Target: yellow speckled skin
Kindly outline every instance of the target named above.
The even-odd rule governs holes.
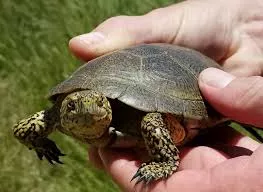
[[[29,148],[33,148],[32,143],[31,141],[35,139],[34,137],[38,137],[39,135],[43,137],[45,137],[50,133],[53,131],[53,127],[49,128],[45,125],[46,123],[44,120],[45,110],[38,112],[26,119],[21,120],[18,124],[15,125],[13,129],[14,135],[17,139],[18,139],[24,144],[28,146]],[[33,132],[34,132],[34,134],[30,134]]]
[[[143,181],[149,182],[152,180],[156,180],[165,177],[167,177],[173,173],[177,168],[179,164],[179,152],[174,143],[171,137],[170,132],[166,125],[164,122],[163,114],[159,113],[149,113],[143,118],[141,127],[142,135],[144,139],[149,155],[153,158],[150,162],[142,164],[137,172],[133,178],[133,179],[138,177],[138,181],[145,180]],[[172,127],[175,129],[178,127]]]
[[[61,131],[82,141],[88,143],[95,145],[94,142],[96,142],[98,147],[101,146],[105,146],[107,143],[107,141],[103,141],[100,139],[105,132],[107,131],[112,119],[112,113],[110,104],[106,97],[102,94],[95,91],[90,90],[86,91],[82,91],[74,92],[70,94],[63,100],[60,111],[61,127]]]

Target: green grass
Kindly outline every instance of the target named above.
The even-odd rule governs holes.
[[[58,133],[53,135],[58,144],[68,155],[63,159],[66,165],[60,166],[50,166],[47,162],[38,161],[35,154],[27,149],[16,141],[12,136],[11,127],[16,121],[49,105],[45,97],[51,87],[64,79],[80,64],[68,51],[68,40],[73,36],[90,31],[101,22],[109,17],[123,14],[128,15],[142,14],[157,7],[168,5],[175,1],[169,0],[68,0],[38,0],[34,1],[30,0],[2,0],[0,4],[1,9],[0,16],[0,96],[1,100],[0,105],[0,114],[1,118],[0,125],[0,163],[1,167],[0,176],[0,192],[56,192],[61,191],[65,192],[94,191],[116,191],[119,189],[104,172],[96,170],[87,160],[87,147],[65,136],[61,137]]]

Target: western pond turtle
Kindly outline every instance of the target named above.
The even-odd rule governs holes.
[[[199,90],[198,83],[199,73],[206,68],[211,67],[221,68],[217,63],[200,53],[194,50],[178,46],[166,44],[142,44],[115,51],[92,60],[80,67],[67,79],[53,88],[48,97],[53,103],[52,107],[36,113],[29,117],[18,122],[13,129],[15,137],[29,148],[34,149],[41,160],[44,156],[51,163],[61,163],[59,158],[63,155],[54,142],[47,138],[52,131],[58,130],[81,141],[97,147],[128,147],[145,146],[152,160],[141,165],[134,177],[139,181],[143,180],[147,182],[169,176],[176,170],[179,164],[179,152],[176,146],[182,145],[198,134],[199,130],[214,126],[223,120],[221,116],[210,107],[204,100]]]

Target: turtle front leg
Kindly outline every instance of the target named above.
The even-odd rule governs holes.
[[[168,177],[170,175],[176,170],[179,164],[179,152],[172,140],[170,133],[160,113],[148,113],[143,119],[141,125],[141,131],[149,154],[152,159],[150,162],[144,163],[141,165],[137,172],[131,180],[137,178],[137,183],[143,181],[149,183],[150,181]]]
[[[33,149],[37,152],[37,156],[42,160],[44,156],[52,165],[54,161],[61,164],[63,163],[59,160],[59,157],[65,155],[61,153],[61,152],[53,141],[47,138],[47,137],[55,128],[55,122],[52,116],[53,115],[50,115],[48,111],[42,111],[38,112],[26,119],[24,119],[17,123],[13,128],[13,132],[15,137],[23,144],[27,146],[30,150]]]

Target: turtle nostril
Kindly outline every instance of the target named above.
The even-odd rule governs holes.
[[[69,111],[71,111],[75,110],[75,105],[74,101],[70,101],[67,105]]]
[[[103,105],[103,102],[101,101],[97,101],[97,105],[100,107],[104,106]]]

